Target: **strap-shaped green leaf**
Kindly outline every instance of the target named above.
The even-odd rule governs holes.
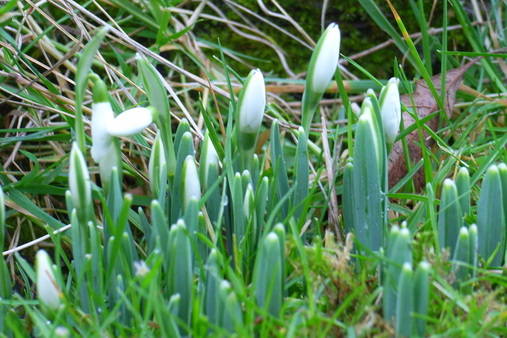
[[[92,63],[99,48],[104,38],[108,31],[108,27],[104,27],[99,29],[95,36],[92,38],[84,48],[81,54],[77,67],[75,93],[75,104],[76,108],[75,123],[76,140],[79,148],[84,154],[86,150],[85,145],[84,123],[82,114],[83,110],[83,105],[85,92]]]

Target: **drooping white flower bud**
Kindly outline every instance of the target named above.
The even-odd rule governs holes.
[[[241,132],[248,133],[257,133],[262,121],[266,103],[265,85],[263,75],[259,69],[253,69],[250,73],[246,80],[239,99],[239,127]]]
[[[107,127],[107,131],[110,135],[115,136],[130,136],[140,132],[151,124],[156,117],[157,113],[154,107],[136,107],[135,108],[129,109],[125,111],[120,114],[115,118],[111,122]]]
[[[199,200],[201,197],[201,188],[197,170],[193,156],[189,155],[184,159],[183,170],[183,182],[184,206],[186,207],[191,200]]]
[[[107,130],[107,126],[111,125],[114,118],[114,114],[111,106],[109,102],[99,102],[97,103],[93,103],[92,108],[92,117],[91,124],[92,142],[91,155],[94,161],[98,163],[105,157],[110,156],[109,149],[113,139]]]
[[[303,128],[307,134],[309,132],[311,123],[313,119],[314,114],[317,109],[323,94],[328,87],[336,71],[338,64],[340,48],[340,31],[337,24],[331,23],[326,29],[319,39],[311,57],[307,72],[305,88],[303,96],[301,111]]]
[[[341,34],[340,33],[339,26],[335,23],[331,23],[326,29],[319,39],[311,58],[309,67],[307,84],[311,84],[311,91],[318,93],[322,93],[326,90],[334,75],[337,67],[339,58]]]
[[[254,148],[263,117],[266,103],[265,85],[263,76],[260,70],[256,69],[251,71],[245,82],[239,98],[238,130],[239,144],[241,149],[249,151]]]
[[[56,280],[54,274],[51,261],[47,253],[43,250],[39,250],[36,255],[36,275],[37,279],[36,283],[37,291],[37,296],[41,303],[47,307],[51,309],[56,310],[60,305],[60,295],[61,293]]]
[[[114,118],[114,114],[110,103],[107,96],[107,88],[104,82],[96,74],[92,74],[91,79],[94,81],[93,92],[92,117],[91,124],[92,144],[91,153],[93,160],[98,163],[105,157],[110,155],[109,150],[112,139],[107,130],[107,126],[111,124],[111,122]]]
[[[387,85],[382,88],[379,101],[384,132],[387,142],[391,144],[394,142],[398,133],[401,121],[401,106],[398,85],[400,80],[396,78],[392,78],[388,81]]]

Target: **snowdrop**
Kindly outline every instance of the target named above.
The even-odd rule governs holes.
[[[36,283],[37,291],[37,296],[42,304],[43,304],[50,309],[55,310],[60,306],[60,290],[56,281],[53,270],[51,261],[47,253],[43,250],[39,250],[36,255],[36,271],[37,279]]]
[[[92,112],[91,126],[92,142],[91,155],[94,161],[98,163],[105,157],[111,156],[109,150],[112,141],[112,137],[107,131],[107,126],[111,124],[114,118],[114,114],[110,103],[107,98],[107,92],[105,84],[102,80],[94,77],[93,97]]]
[[[119,137],[122,136],[130,136],[140,132],[151,124],[156,117],[156,112],[155,108],[151,107],[136,107],[127,110],[118,115],[108,126],[107,124],[107,131],[110,135]]]
[[[337,24],[331,23],[326,29],[319,39],[311,57],[307,73],[305,88],[302,105],[302,120],[305,131],[308,132],[311,123],[319,102],[323,94],[328,87],[336,71],[338,64],[340,48],[341,34]]]
[[[151,124],[158,114],[153,107],[136,107],[125,111],[115,117],[110,103],[107,96],[107,89],[105,83],[95,74],[89,77],[94,81],[91,128],[92,140],[91,154],[94,161],[99,164],[99,168],[101,179],[106,189],[110,181],[113,168],[121,166],[119,146],[115,137],[124,136],[131,136],[141,131]]]
[[[239,142],[243,149],[248,150],[252,149],[255,145],[257,136],[263,117],[266,104],[266,100],[265,85],[263,75],[259,69],[253,69],[250,73],[246,80],[242,91],[239,98],[239,112],[238,116],[239,120]]]
[[[401,106],[398,85],[400,80],[396,78],[392,78],[388,81],[387,85],[382,88],[379,100],[383,127],[387,142],[392,145],[398,133],[401,121]]]
[[[331,23],[324,32],[320,38],[310,60],[310,65],[308,71],[307,82],[307,86],[310,85],[311,90],[316,93],[324,93],[332,79],[335,73],[338,63],[340,47],[341,34],[338,25],[335,23]]]

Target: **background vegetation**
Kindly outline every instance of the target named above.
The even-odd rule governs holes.
[[[286,221],[285,259],[287,267],[284,301],[280,317],[268,315],[254,300],[252,278],[240,268],[221,262],[220,269],[237,295],[245,327],[238,335],[283,336],[394,336],[394,325],[382,318],[382,286],[377,268],[380,258],[360,255],[354,250],[351,237],[346,242],[342,209],[344,168],[351,150],[347,141],[346,100],[361,103],[369,86],[378,92],[382,83],[393,75],[403,79],[402,94],[412,94],[418,80],[440,73],[444,83],[449,71],[477,57],[482,57],[465,72],[463,83],[450,90],[457,98],[448,119],[439,108],[431,113],[442,116],[422,159],[413,160],[423,169],[426,185],[417,186],[413,169],[389,190],[389,224],[406,223],[411,232],[414,262],[429,261],[433,270],[426,334],[445,336],[506,336],[507,280],[504,267],[481,268],[462,285],[457,285],[450,252],[436,252],[434,230],[440,210],[440,195],[444,178],[455,177],[460,167],[467,167],[471,175],[472,210],[468,224],[476,221],[480,187],[486,170],[492,163],[507,162],[505,114],[507,66],[505,62],[506,7],[503,1],[391,1],[410,37],[408,41],[385,1],[189,1],[167,0],[139,1],[55,1],[39,2],[10,0],[0,8],[0,112],[0,153],[2,160],[0,179],[5,195],[6,212],[4,254],[11,287],[7,298],[3,293],[0,302],[10,336],[54,335],[57,329],[72,336],[161,335],[163,319],[171,317],[170,295],[161,300],[149,293],[139,304],[150,299],[166,312],[132,318],[131,327],[121,318],[121,305],[94,312],[84,309],[75,286],[72,237],[68,231],[52,234],[71,222],[65,193],[69,188],[69,156],[75,135],[76,97],[76,69],[84,47],[103,25],[112,25],[90,67],[107,83],[114,112],[149,103],[148,91],[139,73],[136,54],[143,55],[157,68],[174,92],[168,94],[174,133],[186,117],[196,149],[200,149],[201,134],[208,122],[215,127],[220,145],[226,145],[230,94],[237,93],[250,68],[261,68],[266,78],[269,104],[256,150],[264,166],[259,173],[272,179],[274,172],[270,153],[273,119],[278,119],[290,182],[293,178],[304,77],[310,55],[323,27],[332,22],[338,22],[342,33],[341,72],[346,87],[340,91],[333,87],[325,96],[317,122],[309,138],[315,147],[309,151],[310,187],[299,234],[295,234]],[[155,126],[140,135],[122,140],[123,176],[121,191],[133,195],[131,213],[141,207],[148,211],[153,195],[148,183],[149,158],[156,132]],[[60,271],[59,282],[65,292],[66,309],[52,315],[38,303],[35,292],[34,254],[41,248],[47,250]],[[91,177],[98,225],[105,222],[97,165],[85,154]],[[191,334],[198,336],[208,333],[210,323],[195,299]],[[142,229],[131,220],[135,245],[144,261],[145,238]],[[92,99],[90,82],[87,86],[82,107],[88,136]],[[196,295],[202,288],[200,274],[196,272],[193,288]],[[138,289],[124,291],[127,298]],[[225,329],[214,334],[230,334]],[[382,44],[391,38],[395,43]]]

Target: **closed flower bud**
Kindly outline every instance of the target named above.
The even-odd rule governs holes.
[[[201,150],[200,163],[200,167],[202,183],[204,188],[208,188],[211,182],[208,181],[208,177],[212,166],[214,166],[216,171],[218,170],[219,164],[219,158],[215,148],[211,140],[209,135],[209,131],[206,131],[203,143]]]
[[[136,107],[125,111],[120,114],[115,118],[111,122],[107,127],[107,131],[110,135],[115,136],[130,136],[140,132],[151,124],[156,117],[157,113],[154,107]]]
[[[36,283],[37,291],[37,295],[41,303],[52,310],[56,310],[60,305],[60,290],[56,281],[53,270],[51,261],[47,253],[43,250],[39,250],[36,255],[36,274],[37,279]]]
[[[308,133],[315,112],[321,99],[323,94],[328,87],[336,71],[338,65],[340,46],[340,31],[337,24],[332,23],[326,29],[319,39],[315,48],[312,54],[308,68],[301,109],[303,129]]]
[[[387,142],[392,144],[396,138],[399,130],[401,119],[401,108],[399,91],[398,89],[399,79],[395,78],[391,78],[388,82],[387,85],[382,88],[380,95],[380,107],[383,126]]]
[[[366,127],[370,129],[370,133],[372,137],[373,144],[371,144],[371,148],[374,153],[376,157],[376,161],[377,160],[379,164],[381,160],[380,155],[380,142],[378,139],[376,131],[376,125],[374,121],[374,113],[372,104],[370,99],[366,98],[363,102],[361,109],[361,115],[360,113],[358,124],[366,128]]]
[[[244,87],[239,99],[239,127],[242,132],[251,133],[256,133],[261,125],[265,108],[266,102],[265,85],[263,75],[259,69],[253,69],[250,73],[245,82]]]
[[[197,170],[193,156],[189,155],[185,159],[183,166],[183,182],[184,186],[183,190],[184,194],[184,206],[186,207],[192,199],[197,200],[201,199],[201,190],[200,183]]]
[[[239,132],[239,141],[242,148],[246,150],[252,149],[255,145],[257,136],[263,117],[266,104],[266,98],[264,78],[260,70],[254,68],[250,73],[246,80],[242,91],[239,98],[239,112],[238,116]]]
[[[311,91],[318,93],[322,93],[326,90],[334,75],[338,65],[340,46],[340,31],[338,25],[335,23],[331,23],[321,36],[316,46],[311,58],[309,67],[307,84],[311,85]]]
[[[69,183],[73,206],[77,211],[80,218],[86,217],[92,207],[91,198],[91,189],[89,173],[86,163],[80,150],[76,143],[74,143],[71,150],[70,159],[69,179]]]
[[[246,219],[249,219],[254,215],[255,211],[255,195],[252,184],[249,183],[246,190],[244,200],[243,206],[244,212]]]
[[[149,161],[149,167],[148,174],[150,187],[155,196],[158,196],[159,190],[160,192],[161,185],[166,184],[167,176],[167,165],[164,148],[160,135],[159,133],[154,141],[152,150],[151,155]]]

